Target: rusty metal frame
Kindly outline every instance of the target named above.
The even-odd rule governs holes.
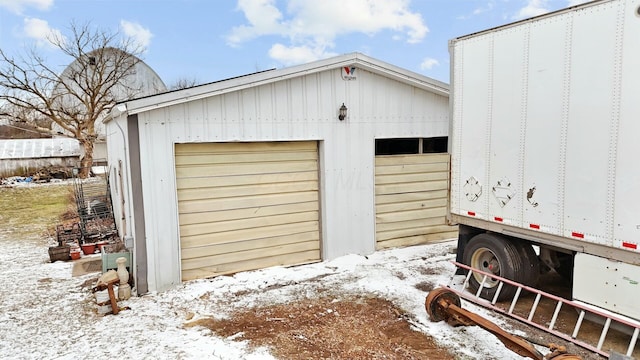
[[[584,305],[578,302],[568,300],[542,291],[471,267],[457,262],[451,261],[454,265],[467,271],[467,275],[460,289],[455,289],[453,284],[456,277],[452,277],[448,285],[443,285],[465,300],[490,309],[507,316],[571,342],[586,349],[606,357],[611,355],[601,349],[606,337],[609,327],[612,321],[628,326],[634,329],[627,351],[627,356],[630,356],[634,349],[640,332],[640,323],[612,314],[605,313]],[[589,344],[576,338],[586,313],[603,317],[606,321],[597,346]],[[581,311],[571,336],[554,329],[558,315],[563,305],[568,305]],[[558,302],[549,326],[544,326],[533,321],[532,320],[541,296]],[[512,312],[516,304],[522,289],[537,294],[528,317],[525,318]],[[504,284],[511,285],[517,289],[508,311],[495,305],[499,294]],[[481,298],[480,293],[485,281],[490,278],[499,281],[497,292],[491,301]],[[477,294],[471,294],[465,291],[472,273],[484,275]]]

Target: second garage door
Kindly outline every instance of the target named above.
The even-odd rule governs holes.
[[[175,155],[180,233],[182,281],[280,265],[292,265],[320,261],[319,203],[318,198],[318,148],[316,142],[264,142],[260,143],[222,143],[176,144]]]
[[[455,238],[457,234],[457,227],[447,225],[446,217],[448,196],[449,154],[416,154],[400,156],[396,155],[388,156],[376,156],[375,180],[376,222],[376,248],[380,249],[430,243],[436,241]]]

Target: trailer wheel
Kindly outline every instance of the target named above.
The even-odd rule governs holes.
[[[529,243],[522,241],[515,241],[514,244],[518,249],[518,251],[522,260],[523,270],[525,276],[523,280],[524,284],[531,287],[535,287],[537,285],[541,271],[540,268],[540,262],[538,257],[533,248]]]
[[[504,237],[493,234],[485,233],[474,236],[464,249],[463,259],[465,264],[479,270],[518,282],[523,282],[527,276],[523,264],[523,259],[516,245]],[[483,299],[492,300],[498,288],[499,281],[487,277],[484,282],[480,295]],[[475,294],[480,287],[484,276],[481,274],[473,273],[469,281],[470,290]],[[504,285],[497,300],[504,300],[512,298],[516,290],[513,286]]]

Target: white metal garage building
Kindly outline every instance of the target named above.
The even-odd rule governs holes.
[[[106,123],[113,203],[120,234],[134,250],[134,271],[139,294],[155,290],[160,291],[186,280],[278,265],[292,265],[330,259],[350,253],[368,254],[382,248],[424,243],[455,237],[455,228],[446,225],[449,159],[446,147],[449,120],[448,85],[356,53],[289,68],[266,71],[190,88],[129,101],[116,106]]]

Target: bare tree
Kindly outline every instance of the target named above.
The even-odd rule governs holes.
[[[132,39],[124,39],[117,33],[112,33],[102,30],[92,30],[88,24],[83,25],[71,24],[69,37],[55,35],[47,38],[51,44],[70,58],[70,65],[62,72],[57,71],[34,49],[27,50],[24,55],[16,59],[10,56],[0,49],[0,102],[4,110],[4,116],[20,122],[34,123],[38,120],[48,119],[60,128],[63,135],[77,139],[85,151],[80,164],[81,169],[80,176],[86,177],[93,162],[93,153],[94,143],[97,138],[96,122],[103,119],[117,102],[133,98],[139,92],[127,78],[134,75],[136,65],[141,61],[138,57],[142,50]]]
[[[194,78],[180,78],[174,82],[169,88],[171,90],[178,90],[193,87],[199,84],[198,80]]]

